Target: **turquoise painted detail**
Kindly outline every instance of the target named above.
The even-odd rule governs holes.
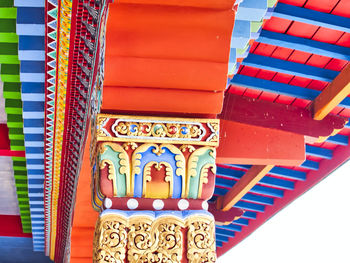
[[[207,179],[203,178],[207,173],[206,171],[212,167],[216,167],[215,160],[215,155],[212,149],[204,148],[205,150],[203,153],[203,148],[200,148],[192,153],[189,159],[189,187],[188,198],[197,199],[200,197],[199,192],[201,176],[203,183],[207,183]]]
[[[115,151],[111,146],[105,145],[104,147],[104,151],[100,156],[100,165],[104,161],[108,161],[108,164],[112,163],[113,167],[109,166],[109,169],[114,169],[114,172],[116,180],[117,193],[117,197],[124,197],[127,195],[126,174],[121,172],[123,165],[124,167],[123,163],[128,162],[128,160],[123,159],[121,155],[125,154],[124,153],[120,151]]]

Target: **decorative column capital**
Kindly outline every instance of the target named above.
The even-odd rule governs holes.
[[[187,199],[186,201],[193,199],[207,200],[212,196],[214,188],[216,167],[215,160],[219,137],[219,121],[215,119],[195,119],[112,115],[98,114],[96,121],[96,145],[92,145],[92,160],[94,164],[94,205],[97,210],[102,209],[102,202],[105,197],[115,200],[115,198],[137,198],[139,203],[138,209],[145,209],[147,199]],[[112,202],[111,207],[104,208],[122,209],[120,202]],[[178,201],[174,204],[167,202],[165,209],[174,209]]]

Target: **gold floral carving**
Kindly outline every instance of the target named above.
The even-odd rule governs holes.
[[[123,217],[119,217],[116,215],[107,215],[103,217],[103,220],[98,220],[96,227],[94,239],[93,250],[93,263],[103,263],[108,262],[119,263],[123,263],[126,255],[127,233],[127,221]]]
[[[188,228],[187,237],[187,257],[189,263],[205,263],[216,262],[216,255],[215,248],[216,250],[215,235],[215,225],[213,219],[202,217],[193,216],[188,219],[186,224]]]
[[[149,262],[159,263],[163,262],[176,263],[180,263],[182,259],[183,249],[183,234],[181,230],[184,226],[182,220],[172,217],[159,218],[153,222],[149,220],[141,220],[137,217],[130,219],[130,230],[128,234],[128,262],[132,263]]]
[[[215,241],[215,224],[213,218],[205,215],[193,215],[185,219],[181,219],[172,215],[164,216],[154,219],[153,217],[144,215],[133,216],[126,218],[117,214],[109,214],[101,216],[97,223],[94,240],[93,263],[111,262],[119,263],[123,262],[138,263],[179,263],[185,261],[192,263],[216,262]],[[187,260],[183,258],[184,251],[187,244]],[[184,235],[187,232],[187,243]],[[182,231],[186,228],[188,231]]]

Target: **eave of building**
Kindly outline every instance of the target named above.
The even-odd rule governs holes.
[[[322,1],[291,1],[283,0],[278,3],[270,20],[266,21],[263,26],[260,37],[253,43],[248,55],[241,63],[237,73],[229,82],[228,92],[243,96],[299,107],[306,108],[339,73],[348,64],[350,48],[349,22],[350,15],[347,11],[349,3],[345,1],[330,1],[326,3]],[[221,255],[240,242],[269,218],[325,177],[350,157],[348,138],[350,134],[350,127],[347,123],[343,129],[323,142],[306,145],[306,160],[300,167],[275,167],[234,206],[246,210],[242,218],[227,226],[217,226],[217,239],[218,255]],[[219,196],[225,194],[245,172],[250,166],[230,164],[219,164],[218,169],[215,194],[213,201]],[[348,97],[332,110],[332,114],[350,118]]]

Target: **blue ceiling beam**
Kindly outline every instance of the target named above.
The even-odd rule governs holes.
[[[229,230],[227,231],[241,232],[242,228],[243,227],[236,225],[231,224],[227,225],[216,225],[216,228],[220,229]]]
[[[312,170],[318,170],[319,168],[319,163],[315,161],[307,160],[305,160],[303,164],[300,165],[300,167],[305,168]]]
[[[294,189],[294,183],[290,181],[288,181],[281,179],[268,176],[264,176],[259,182],[261,184],[268,186],[270,186],[283,189],[292,190]],[[236,179],[240,179],[245,173],[245,171],[241,171],[223,167],[217,167],[217,175],[221,175],[229,177]],[[231,185],[235,182],[231,181]]]
[[[307,144],[305,150],[307,155],[318,157],[325,159],[332,159],[333,155],[333,154],[332,150],[327,149],[315,146],[308,145]]]
[[[228,236],[224,236],[216,234],[216,240],[222,242],[228,242],[229,241],[229,237]]]
[[[336,134],[336,135],[328,137],[326,141],[329,142],[339,145],[347,146],[348,144],[348,136],[339,134]]]
[[[262,43],[293,49],[305,52],[323,56],[345,60],[350,60],[350,48],[340,46],[326,43],[304,38],[289,35],[270,31],[263,30],[259,37],[256,41]]]
[[[306,173],[301,171],[297,171],[292,169],[279,167],[275,166],[277,167],[272,168],[268,174],[279,176],[288,179],[298,180],[302,181],[306,180]],[[227,166],[248,170],[251,166],[252,165],[249,165],[231,164]]]
[[[223,229],[216,227],[216,234],[218,235],[230,237],[234,237],[235,236],[235,232],[230,230]]]
[[[247,201],[252,202],[257,204],[268,205],[273,205],[274,201],[274,199],[270,197],[263,196],[249,193],[248,193],[242,197],[241,200],[243,201]]]
[[[218,247],[222,247],[223,243],[220,241],[216,240],[216,246]]]
[[[265,205],[273,205],[274,201],[274,199],[270,197],[263,196],[249,193],[248,193],[242,197],[241,200],[255,203]],[[220,188],[216,187],[214,191],[214,195],[222,196],[226,194],[228,191],[228,189]]]
[[[231,223],[242,226],[248,226],[249,222],[249,221],[248,219],[240,218],[236,220]]]
[[[251,219],[255,220],[257,216],[258,215],[254,212],[249,211],[245,211],[241,218],[247,219]]]
[[[350,19],[345,17],[330,14],[317,11],[310,9],[295,6],[282,3],[278,3],[274,11],[272,16],[285,19],[318,26],[330,29],[342,31],[350,33]]]
[[[339,72],[327,69],[320,68],[304,64],[269,57],[253,54],[249,54],[248,57],[243,60],[242,65],[258,68],[266,70],[274,71],[301,77],[330,82],[339,74]]]
[[[282,198],[284,195],[284,191],[282,190],[268,187],[264,186],[256,185],[248,192],[256,194],[260,194],[272,197]],[[229,180],[222,178],[217,177],[216,180],[216,186],[231,188],[234,184],[235,183],[231,181],[233,180]],[[215,190],[216,191],[214,192],[219,194],[217,195],[223,195],[229,190],[227,189],[223,189],[225,190],[221,190],[220,194]],[[223,194],[221,192],[225,192]]]
[[[273,81],[237,74],[231,79],[230,84],[237,85],[243,87],[270,92],[293,97],[303,99],[309,100],[313,100],[322,92],[320,91],[291,85]],[[350,108],[350,97],[347,97],[338,105],[342,107]]]
[[[265,210],[265,206],[263,205],[256,204],[243,201],[238,201],[234,206],[234,207],[255,212],[264,212]]]

